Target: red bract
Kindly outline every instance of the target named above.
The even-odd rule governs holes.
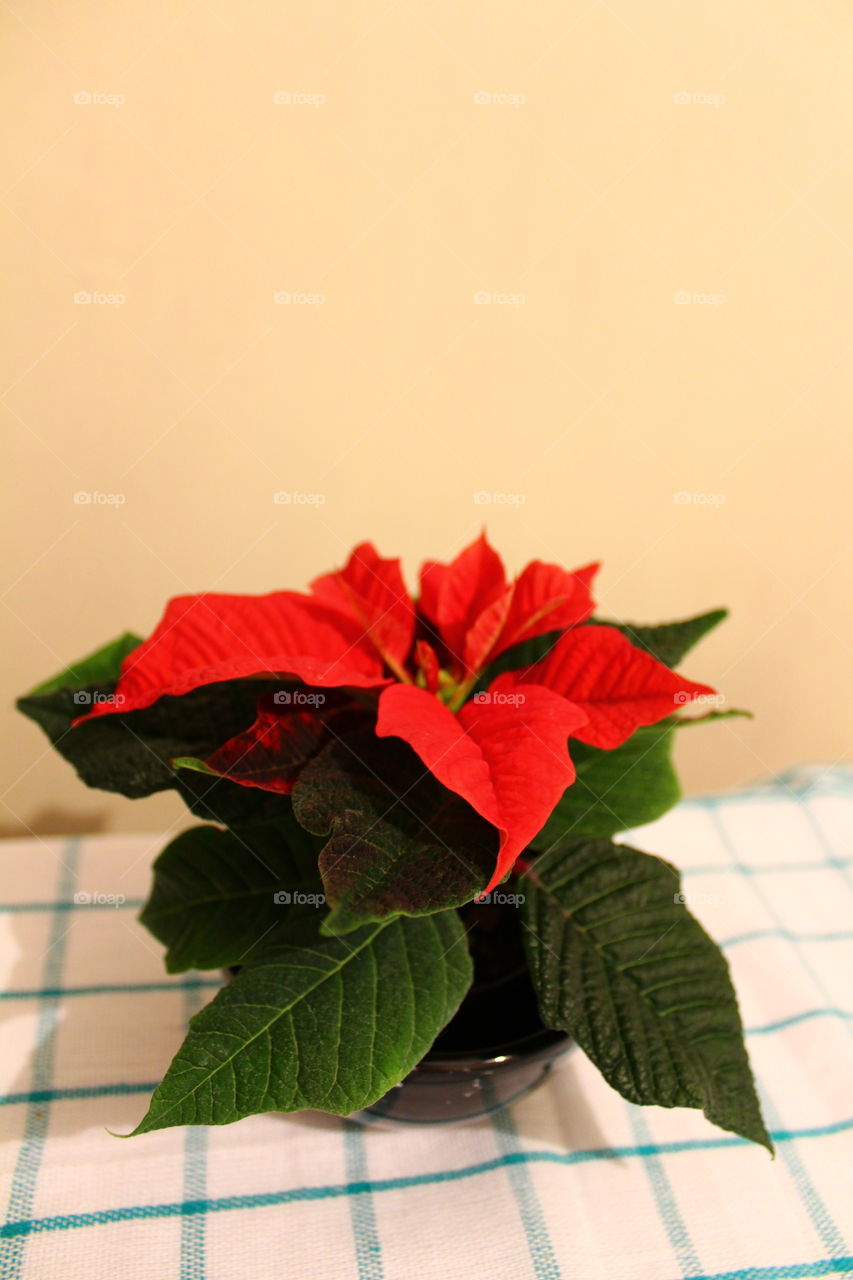
[[[386,689],[381,696],[376,731],[380,737],[397,736],[408,742],[439,781],[468,801],[476,811],[498,828],[501,837],[500,852],[487,892],[510,870],[516,858],[539,831],[575,774],[568,752],[568,736],[587,720],[584,712],[550,690],[532,685],[504,694],[485,692],[463,706],[457,716],[425,690],[397,684]]]
[[[561,695],[585,712],[586,720],[573,735],[587,744],[604,749],[615,749],[628,739],[638,727],[658,722],[697,696],[714,693],[710,687],[687,680],[632,644],[619,630],[607,625],[590,625],[564,633],[545,659],[531,667],[500,677],[494,687],[503,690],[540,684]]]
[[[371,544],[365,543],[355,548],[345,569],[315,579],[311,585],[314,596],[357,623],[363,630],[364,637],[397,676],[402,677],[402,669],[411,651],[415,626],[415,609],[403,581],[399,560],[383,560]]]
[[[263,696],[258,703],[256,719],[248,729],[227,741],[203,761],[183,760],[181,764],[233,780],[243,785],[289,795],[302,768],[319,750],[327,736],[324,720],[314,709],[293,708],[292,703],[275,702],[276,697],[292,697],[288,695]]]
[[[260,597],[209,594],[173,599],[156,631],[125,662],[113,702],[99,702],[85,719],[145,708],[165,695],[180,696],[205,685],[240,678],[271,675],[302,683],[275,702],[261,701],[255,723],[206,759],[206,768],[239,784],[289,793],[302,767],[334,729],[320,704],[313,709],[304,687],[353,689],[365,714],[375,715],[375,734],[405,740],[441,784],[463,798],[500,832],[500,853],[487,891],[503,877],[546,821],[575,772],[566,746],[572,737],[599,748],[616,748],[641,726],[657,722],[710,688],[686,680],[635,646],[614,626],[584,625],[594,612],[590,588],[597,564],[571,572],[536,560],[510,582],[499,557],[483,535],[449,564],[427,562],[420,573],[421,592],[417,607],[406,590],[398,560],[384,560],[369,542],[356,547],[344,569],[316,578],[309,594],[284,591]],[[481,675],[492,661],[522,641],[562,632],[548,655],[533,666],[503,674],[472,697]]]
[[[116,705],[100,703],[83,719],[146,708],[165,695],[180,696],[205,685],[238,678],[268,674],[296,676],[308,684],[320,687],[379,687],[391,681],[378,651],[356,619],[312,597],[290,592],[279,592],[264,596],[203,595],[172,599],[154,633],[125,659],[116,693]]]
[[[571,573],[558,566],[533,561],[514,582],[508,584],[501,559],[482,536],[448,565],[428,561],[421,571],[420,609],[446,648],[451,668],[458,675],[476,676],[491,660],[519,642],[582,623],[591,616],[594,606],[589,587],[599,565],[593,564]]]

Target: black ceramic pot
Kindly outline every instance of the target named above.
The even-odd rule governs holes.
[[[555,1060],[571,1047],[569,1036],[544,1029],[531,1037],[483,1052],[447,1054],[432,1050],[405,1079],[371,1107],[350,1118],[366,1124],[423,1124],[471,1121],[499,1110],[532,1090],[545,1080]]]
[[[556,1060],[572,1046],[567,1034],[545,1028],[539,1018],[536,998],[527,969],[517,908],[497,903],[472,904],[462,910],[474,966],[474,983],[458,1012],[414,1070],[379,1101],[351,1118],[367,1124],[416,1124],[469,1121],[495,1112],[544,1082]]]

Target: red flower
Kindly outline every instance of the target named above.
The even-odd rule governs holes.
[[[165,695],[181,695],[206,684],[264,674],[299,680],[305,687],[377,691],[376,735],[404,739],[443,785],[462,797],[501,833],[500,854],[488,890],[500,881],[546,821],[575,774],[567,748],[570,736],[605,750],[619,746],[640,726],[655,723],[709,688],[686,680],[634,646],[615,627],[584,624],[594,611],[590,588],[597,564],[572,572],[535,560],[511,583],[498,556],[482,535],[449,565],[430,562],[423,567],[417,610],[405,587],[398,560],[383,560],[369,542],[355,548],[345,568],[314,580],[310,594],[279,592],[264,596],[199,595],[172,600],[154,634],[126,659],[113,703],[98,703],[85,719],[143,708]],[[249,786],[288,793],[305,761],[333,729],[321,705],[313,709],[304,699],[280,704],[262,700],[255,725],[220,747],[204,764],[212,771]],[[556,632],[562,633],[547,656],[533,666],[499,675],[484,692],[470,696],[487,664],[522,641]]]

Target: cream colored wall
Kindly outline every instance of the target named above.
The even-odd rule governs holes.
[[[414,568],[422,556],[448,556],[485,524],[513,567],[535,556],[576,564],[603,557],[602,610],[637,620],[660,620],[728,602],[734,616],[686,665],[758,716],[685,734],[678,750],[689,790],[724,787],[804,761],[835,761],[850,744],[847,648],[851,595],[843,557],[849,488],[852,22],[843,0],[614,3],[261,3],[31,4],[13,0],[4,20],[7,82],[5,239],[10,305],[2,349],[8,528],[6,700],[126,627],[148,631],[169,594],[205,588],[246,592],[301,585],[367,536]],[[161,827],[181,814],[171,797],[134,804],[83,789],[31,725],[7,712],[4,828]],[[275,504],[275,492],[322,495],[322,504]],[[123,297],[122,305],[74,303],[78,291]],[[275,304],[276,292],[323,296],[322,304]],[[122,503],[74,502],[79,494],[119,495]],[[516,298],[477,304],[478,292]],[[477,505],[478,490],[505,500]]]

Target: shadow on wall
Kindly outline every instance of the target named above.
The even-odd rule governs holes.
[[[96,809],[80,810],[76,808],[48,804],[38,808],[28,817],[0,823],[0,839],[25,837],[29,835],[42,836],[96,834],[108,830],[110,815],[106,810]]]

